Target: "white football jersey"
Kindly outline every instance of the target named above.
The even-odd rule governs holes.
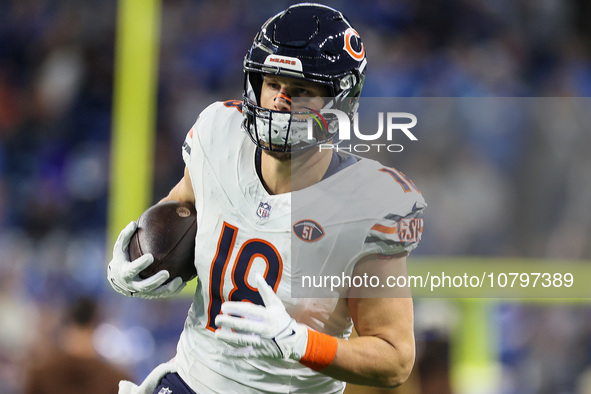
[[[229,300],[246,300],[262,305],[261,298],[251,284],[257,271],[262,273],[281,299],[292,317],[311,328],[337,337],[348,338],[352,329],[352,321],[342,292],[309,296],[301,285],[301,276],[306,274],[329,275],[335,272],[350,274],[356,261],[362,256],[376,253],[393,254],[416,247],[422,231],[420,212],[426,205],[419,191],[404,175],[375,161],[363,159],[337,172],[313,186],[296,192],[270,196],[257,175],[255,160],[256,146],[241,128],[242,116],[239,101],[214,103],[202,112],[183,143],[183,157],[190,174],[196,201],[198,231],[196,238],[195,263],[198,274],[198,285],[177,349],[175,360],[180,376],[198,393],[341,393],[344,389],[344,383],[310,369],[295,361],[231,357],[223,352],[229,345],[215,339],[215,317],[219,314],[222,302]]]

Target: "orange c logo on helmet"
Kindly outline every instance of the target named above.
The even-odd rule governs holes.
[[[356,51],[352,48],[351,44],[351,40],[353,36],[354,36],[360,39],[360,37],[356,30],[352,28],[348,28],[345,32],[344,38],[345,42],[344,48],[349,55],[354,59],[360,62],[364,57],[365,53],[363,43],[361,43],[361,51]]]

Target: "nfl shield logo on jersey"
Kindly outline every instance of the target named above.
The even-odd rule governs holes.
[[[158,393],[159,394],[171,394],[174,392],[167,387],[163,388],[162,387]]]
[[[268,203],[262,202],[260,202],[260,203],[257,210],[257,214],[260,218],[264,219],[268,219],[270,214],[271,207]]]

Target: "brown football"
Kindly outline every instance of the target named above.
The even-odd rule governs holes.
[[[144,279],[149,277],[162,270],[169,270],[170,276],[166,283],[179,276],[186,282],[194,278],[197,274],[194,262],[195,241],[197,228],[196,219],[196,212],[193,204],[185,202],[167,201],[153,206],[146,210],[139,218],[137,231],[133,234],[129,247],[129,256],[132,261],[146,253],[151,253],[155,261],[138,275]]]

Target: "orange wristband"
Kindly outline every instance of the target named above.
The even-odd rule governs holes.
[[[302,364],[316,371],[319,371],[330,365],[335,358],[338,344],[337,339],[331,336],[314,330],[308,329],[308,340],[305,355],[298,361]]]

